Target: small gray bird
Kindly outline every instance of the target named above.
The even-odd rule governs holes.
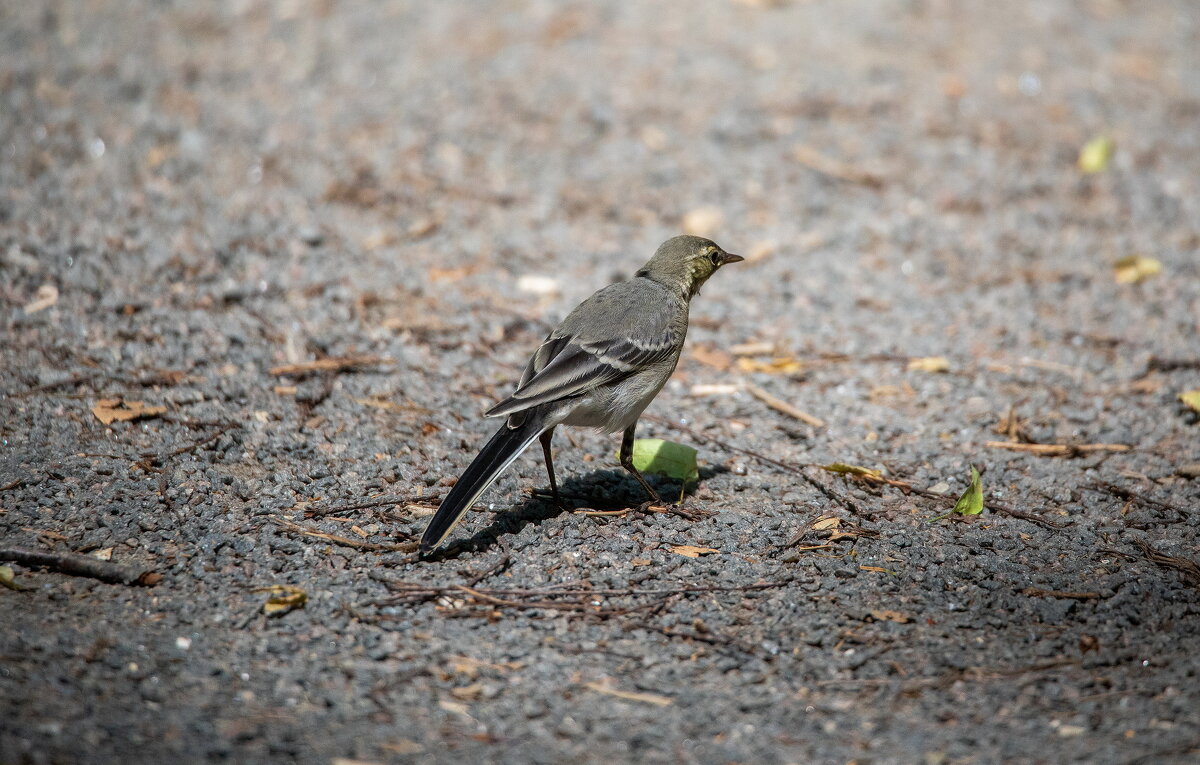
[[[633,464],[632,455],[637,419],[673,373],[684,345],[690,302],[708,278],[723,265],[744,260],[741,256],[730,254],[708,239],[692,236],[678,236],[664,242],[632,279],[605,287],[581,303],[547,337],[527,364],[515,393],[485,412],[486,417],[506,417],[505,422],[463,473],[431,519],[419,543],[422,555],[441,544],[474,501],[535,439],[540,439],[553,495],[560,504],[550,448],[553,431],[559,424],[595,428],[606,433],[624,432],[619,453],[620,464],[638,480],[654,503],[662,500]]]

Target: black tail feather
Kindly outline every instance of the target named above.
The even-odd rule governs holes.
[[[524,417],[524,422],[512,429],[507,422],[496,432],[459,478],[432,517],[421,538],[419,551],[423,554],[436,547],[448,536],[465,512],[511,462],[543,432],[541,416]]]

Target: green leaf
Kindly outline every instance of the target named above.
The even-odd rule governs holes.
[[[697,464],[697,450],[692,447],[660,439],[636,439],[633,449],[633,463],[636,469],[643,473],[653,473],[667,476],[686,484],[698,481],[699,475]]]
[[[1099,136],[1090,140],[1081,148],[1078,158],[1078,166],[1081,171],[1089,174],[1102,172],[1106,169],[1115,149],[1115,145],[1112,139],[1107,136]]]
[[[983,511],[984,503],[981,476],[974,466],[971,466],[971,480],[970,485],[959,498],[953,508],[953,512],[962,515],[977,515]]]

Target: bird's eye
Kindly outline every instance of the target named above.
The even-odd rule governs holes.
[[[714,249],[709,253],[709,257],[710,261],[714,267],[720,265],[722,259],[720,250]]]

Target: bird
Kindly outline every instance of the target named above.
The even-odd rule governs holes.
[[[659,495],[633,464],[634,437],[639,417],[672,375],[684,345],[691,299],[720,267],[745,260],[704,237],[682,235],[666,240],[632,278],[604,287],[578,305],[544,340],[528,362],[513,394],[483,412],[486,418],[505,418],[503,423],[453,485],[424,530],[419,546],[422,557],[443,543],[476,500],[507,467],[535,440],[540,440],[554,501],[561,506],[551,452],[552,435],[558,425],[588,427],[610,434],[622,433],[618,461],[641,485],[652,503],[661,503]]]

